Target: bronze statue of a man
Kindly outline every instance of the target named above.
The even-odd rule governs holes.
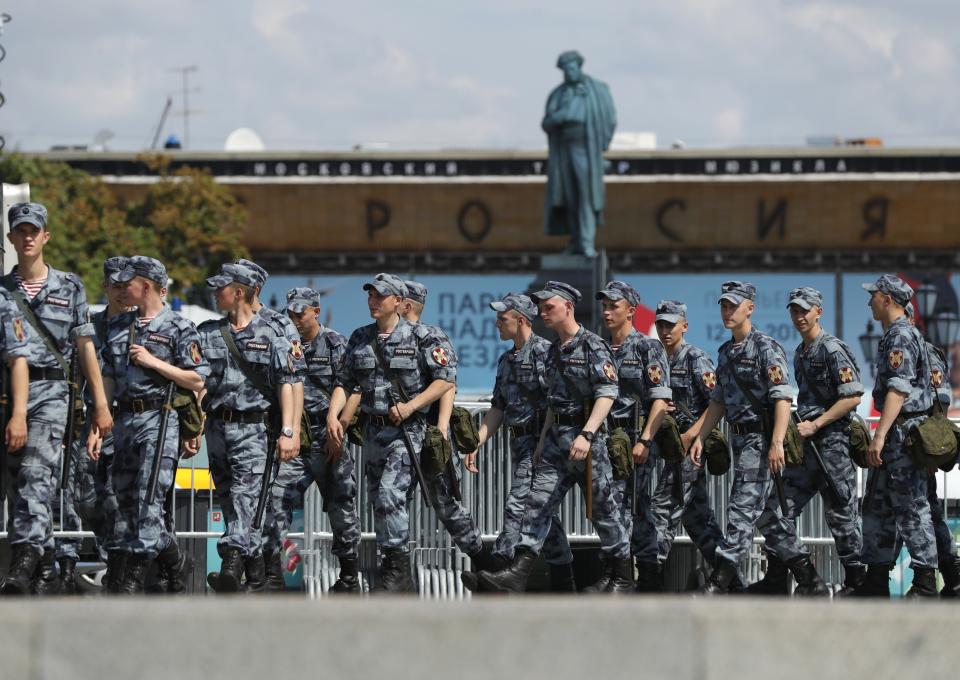
[[[564,82],[553,90],[548,97],[542,127],[548,136],[549,151],[545,207],[545,232],[549,235],[570,235],[570,243],[565,253],[595,256],[596,226],[603,223],[602,212],[605,204],[603,151],[608,148],[616,125],[616,116],[612,97],[606,84],[582,73],[583,56],[575,51],[566,51],[559,56],[557,66],[564,72]]]

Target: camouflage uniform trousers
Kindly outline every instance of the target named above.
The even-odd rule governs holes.
[[[217,544],[218,552],[222,558],[228,549],[237,549],[245,557],[252,557],[260,554],[262,549],[261,529],[253,528],[267,457],[268,432],[266,423],[227,423],[217,418],[208,418],[206,428],[206,441],[211,473],[215,486],[215,499],[223,514],[225,530]]]
[[[553,426],[549,431],[541,458],[534,467],[532,482],[521,527],[521,538],[517,546],[539,554],[550,531],[553,518],[567,492],[577,483],[584,491],[586,462],[569,460],[569,449],[581,428],[568,426]],[[592,445],[592,462],[593,526],[600,538],[602,556],[611,559],[630,559],[630,535],[623,522],[621,509],[614,494],[613,472],[604,441],[599,436]]]
[[[755,526],[766,539],[766,546],[784,562],[810,553],[799,539],[795,524],[782,516],[777,494],[773,492],[773,480],[768,464],[768,440],[762,433],[749,433],[742,435],[733,435],[733,477],[728,504],[728,521],[726,535],[715,551],[716,556],[737,564],[748,555],[753,541]]]
[[[494,552],[509,560],[513,559],[516,545],[520,539],[520,530],[528,497],[531,491],[533,474],[533,455],[540,435],[529,434],[511,439],[512,467],[511,489],[505,503],[503,525],[494,547]],[[545,559],[549,564],[560,565],[570,564],[573,559],[573,554],[560,520],[559,511],[555,511],[551,519],[550,527],[542,549]]]
[[[97,495],[96,475],[98,463],[90,459],[86,451],[86,437],[72,442],[71,471],[68,487],[55,500],[54,511],[57,515],[62,502],[61,529],[67,531],[81,531],[85,525],[95,533],[98,549],[102,549],[105,520],[105,513]],[[78,552],[81,547],[82,539],[77,537],[56,539],[56,559],[71,558],[75,560],[79,558]]]
[[[111,432],[103,439],[100,457],[97,463],[94,480],[96,496],[100,505],[103,518],[101,526],[102,535],[98,534],[102,550],[108,551],[121,549],[126,529],[121,517],[113,478],[114,472],[115,450],[113,433]],[[94,532],[99,530],[94,526]]]
[[[387,549],[408,551],[410,538],[408,496],[415,493],[413,473],[404,438],[400,428],[390,425],[378,428],[368,419],[364,429],[362,454],[365,482],[374,513],[374,525],[378,547],[381,551]],[[415,450],[421,450],[425,433],[425,427],[422,421],[411,421],[404,424]]]
[[[621,519],[631,538],[631,554],[640,562],[656,564],[658,548],[656,525],[651,503],[650,490],[653,475],[658,459],[658,448],[655,443],[643,465],[634,465],[631,477],[625,480],[613,480],[613,495],[621,513]],[[631,447],[635,445],[638,435],[637,431],[629,431]]]
[[[27,544],[41,551],[54,550],[52,505],[58,491],[63,439],[67,415],[67,387],[64,381],[37,381],[30,384],[30,392],[40,391],[45,396],[29,409],[27,418],[28,426],[27,442],[23,448],[6,454],[7,476],[7,496],[11,509],[7,524],[10,545]]]
[[[705,467],[696,467],[689,456],[677,463],[665,463],[652,499],[652,509],[655,519],[658,542],[658,560],[662,563],[667,560],[678,529],[682,525],[694,544],[706,560],[712,562],[718,545],[723,539],[723,533],[716,519],[707,490],[707,473]]]
[[[937,479],[934,474],[930,474],[927,481],[928,491],[927,496],[930,507],[931,515],[936,541],[938,564],[943,565],[956,559],[957,546],[953,534],[945,520],[943,504],[937,494]],[[896,548],[894,554],[899,555],[903,545],[903,538],[898,535]]]
[[[897,538],[902,536],[915,566],[935,569],[938,563],[937,543],[928,495],[928,473],[916,469],[906,449],[904,441],[908,430],[922,420],[915,418],[902,423],[896,423],[889,431],[882,454],[884,465],[879,468],[871,468],[868,473],[867,494],[863,501],[863,562],[869,565],[894,565],[897,555]]]
[[[276,519],[277,539],[267,540],[268,530],[264,528],[264,551],[271,552],[280,550],[280,540],[290,529],[294,510],[303,507],[305,493],[314,482],[320,491],[333,533],[332,553],[340,557],[357,557],[361,534],[360,523],[357,511],[357,481],[354,457],[349,446],[345,448],[339,460],[334,463],[327,463],[326,446],[326,426],[312,425],[313,441],[309,451],[289,461],[281,463],[278,474],[272,486],[272,498],[273,514]]]
[[[472,517],[460,501],[456,500],[453,490],[454,485],[460,485],[460,477],[455,464],[447,466],[442,474],[427,478],[431,495],[436,505],[434,509],[439,520],[444,526],[455,544],[461,551],[469,555],[477,554],[482,547],[481,535]],[[454,462],[458,456],[454,455]]]
[[[821,455],[825,465],[841,496],[839,503],[828,490],[823,475],[808,447],[801,465],[786,467],[783,474],[788,519],[795,520],[815,494],[820,493],[823,500],[824,516],[834,538],[839,559],[846,566],[860,566],[863,538],[856,484],[856,471],[849,453],[849,428],[845,421],[833,423],[822,429],[813,437],[813,441]]]
[[[179,420],[175,410],[156,409],[137,414],[126,411],[119,414],[115,421],[114,438],[113,482],[118,506],[119,522],[123,529],[122,550],[153,559],[176,539],[165,523],[164,501],[173,484],[179,449]],[[165,412],[169,420],[162,452],[156,495],[152,504],[147,505],[148,486],[155,457],[161,417]]]

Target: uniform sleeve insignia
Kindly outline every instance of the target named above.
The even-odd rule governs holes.
[[[647,369],[647,374],[649,379],[651,383],[655,384],[659,384],[661,381],[663,376],[663,372],[661,368],[658,364],[651,364]]]
[[[888,362],[891,367],[895,369],[900,367],[903,363],[904,358],[904,354],[902,350],[897,349],[889,352],[888,357]]]
[[[23,341],[26,336],[23,327],[21,318],[14,318],[13,321],[13,327],[14,333],[18,341]]]
[[[443,347],[437,347],[432,350],[431,355],[433,359],[438,365],[443,366],[447,366],[449,359],[445,350]]]
[[[605,375],[608,379],[612,381],[616,381],[617,377],[616,371],[612,363],[606,361],[603,366],[603,370]]]
[[[844,384],[849,383],[853,381],[854,377],[853,369],[850,367],[843,367],[839,369],[839,378],[840,382]]]
[[[713,372],[705,372],[702,376],[702,380],[705,387],[709,390],[711,390],[715,388],[717,384],[716,374]]]
[[[294,359],[298,360],[302,359],[303,355],[303,351],[302,346],[299,340],[292,340],[290,353]]]
[[[189,354],[192,361],[196,364],[201,364],[201,353],[199,345],[197,342],[192,342],[189,348]]]
[[[780,366],[773,365],[769,367],[767,371],[768,378],[769,382],[775,385],[779,385],[783,380],[783,372]]]
[[[931,373],[931,383],[933,387],[938,388],[942,385],[943,379],[943,372],[939,369],[933,369]]]

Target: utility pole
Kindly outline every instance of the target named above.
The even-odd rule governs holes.
[[[184,137],[182,147],[185,149],[189,148],[189,118],[191,113],[196,113],[189,108],[189,91],[199,91],[195,88],[191,90],[189,86],[189,75],[198,71],[198,66],[193,65],[170,68],[169,71],[180,72],[182,81],[182,90],[183,108],[180,113],[184,119]]]

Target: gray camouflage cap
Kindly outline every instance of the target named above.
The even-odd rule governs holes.
[[[386,273],[379,273],[374,280],[363,285],[363,290],[367,291],[372,289],[382,296],[395,295],[404,298],[408,297],[408,291],[403,281],[398,277],[392,274]]]
[[[559,296],[575,304],[579,303],[582,298],[582,294],[579,290],[567,283],[555,281],[548,281],[542,290],[529,294],[529,296],[534,302],[538,304],[547,300],[555,296]]]
[[[403,282],[407,290],[406,298],[424,305],[426,301],[427,293],[427,289],[425,285],[416,281],[408,280]]]
[[[109,280],[111,275],[121,271],[126,268],[129,258],[124,256],[114,256],[106,259],[103,264],[103,268],[104,280]]]
[[[236,262],[222,264],[218,273],[207,279],[207,286],[214,289],[219,289],[232,283],[236,283],[247,286],[251,288],[256,288],[260,279],[259,274],[255,269],[247,265],[243,265]]]
[[[721,286],[721,295],[718,301],[727,300],[738,305],[745,300],[753,300],[757,291],[756,286],[751,283],[732,280],[723,283]]]
[[[674,300],[660,300],[657,304],[655,321],[663,321],[674,324],[678,323],[682,319],[686,319],[687,308],[687,304]]]
[[[597,300],[605,298],[614,302],[624,298],[630,306],[635,306],[639,304],[641,299],[637,290],[632,286],[622,281],[614,280],[608,283],[605,288],[599,291],[594,295]]]
[[[251,260],[242,258],[236,261],[237,264],[247,268],[256,274],[256,282],[254,287],[262,289],[266,282],[269,276],[267,271],[261,266]]]
[[[46,229],[48,212],[45,206],[39,203],[31,202],[21,202],[11,206],[8,212],[8,230],[12,230],[19,224],[26,222],[34,225],[41,229]]]
[[[899,304],[905,307],[912,299],[914,295],[914,289],[897,276],[892,274],[883,274],[873,283],[863,283],[862,287],[866,290],[871,293],[878,291],[889,295]]]
[[[128,282],[138,276],[154,281],[164,288],[168,283],[167,272],[164,265],[157,259],[150,257],[137,255],[128,258],[124,268],[109,275],[110,283]]]
[[[309,307],[319,307],[320,303],[320,294],[312,288],[306,287],[296,287],[289,290],[286,295],[287,304],[286,309],[299,314]]]
[[[908,302],[905,308],[906,315],[910,318],[914,318],[915,310],[912,302]]]
[[[795,304],[806,310],[808,310],[815,306],[822,308],[822,294],[817,290],[811,287],[800,287],[792,290],[789,295],[787,307]]]
[[[538,311],[531,298],[526,295],[519,293],[509,293],[499,300],[492,302],[489,305],[492,310],[500,313],[508,311],[515,311],[530,321],[532,321],[538,316]]]

